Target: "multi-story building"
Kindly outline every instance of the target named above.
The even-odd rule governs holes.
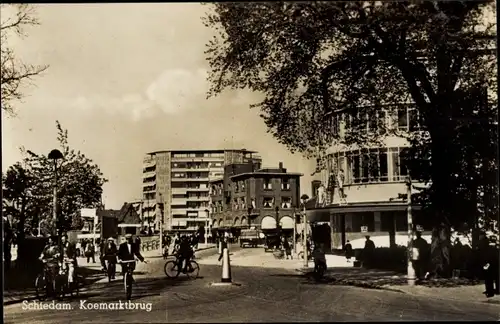
[[[260,165],[248,163],[228,165],[225,169],[224,176],[211,181],[211,218],[212,230],[225,230],[246,227],[255,227],[264,231],[276,229],[277,222],[284,231],[293,231],[295,221],[294,212],[298,210],[300,198],[300,178],[303,174],[287,172],[280,162],[278,168],[266,168],[260,169]]]
[[[143,184],[142,217],[145,227],[151,227],[155,232],[159,231],[162,220],[163,219],[163,230],[194,231],[201,225],[207,225],[209,217],[209,179],[223,176],[225,165],[236,163],[246,163],[250,161],[261,161],[260,157],[255,155],[256,152],[245,150],[233,150],[223,149],[221,150],[177,150],[152,152],[146,154],[143,164]],[[163,203],[164,209],[162,214],[159,203]]]
[[[367,235],[388,237],[387,245],[394,244],[395,235],[399,232],[407,232],[407,202],[401,198],[407,191],[407,170],[402,162],[401,153],[409,145],[404,136],[397,136],[392,134],[402,134],[418,130],[416,111],[412,105],[395,105],[385,107],[377,114],[376,119],[366,117],[366,133],[393,130],[384,134],[380,146],[364,147],[333,145],[328,151],[327,162],[320,173],[322,188],[313,200],[307,204],[309,221],[330,223],[331,233],[331,247],[336,248],[342,247],[347,239],[354,240]],[[347,114],[340,112],[334,115],[334,127],[342,137],[346,126],[349,127],[352,117]],[[420,216],[419,206],[413,206],[413,216],[414,224],[422,226],[426,231],[429,227],[427,221]],[[344,191],[346,195],[346,201],[341,203],[338,191],[338,175],[341,169],[344,175]]]

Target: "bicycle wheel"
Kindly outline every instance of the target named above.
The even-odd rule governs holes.
[[[164,267],[164,271],[167,277],[172,278],[177,278],[179,275],[179,270],[177,264],[177,262],[173,260],[169,260],[171,261],[166,262]]]
[[[45,276],[40,274],[36,277],[35,282],[35,286],[36,296],[38,300],[43,301],[47,298],[48,292],[47,281],[45,277]]]
[[[128,272],[127,272],[124,279],[126,295],[126,299],[129,300],[131,299],[132,291],[132,275]]]
[[[199,267],[198,263],[196,261],[190,260],[190,264],[191,268],[190,271],[187,271],[186,274],[187,275],[189,279],[195,279],[198,277],[200,268]]]

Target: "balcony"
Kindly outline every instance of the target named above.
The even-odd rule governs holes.
[[[210,199],[210,197],[208,196],[202,197],[204,196],[199,197],[195,196],[190,196],[192,197],[187,197],[187,201],[209,201]]]
[[[210,170],[210,168],[209,167],[197,168],[187,168],[173,167],[172,170],[174,172],[209,172]]]
[[[190,177],[192,178],[188,177],[184,178],[184,181],[193,182],[207,182],[209,181],[209,177],[208,176],[206,177]]]
[[[143,168],[147,168],[154,167],[156,164],[156,160],[154,159],[144,159],[143,162]]]
[[[187,199],[185,198],[174,198],[171,200],[171,204],[172,206],[177,205],[186,205],[187,201]]]
[[[186,211],[191,212],[195,211],[197,212],[201,212],[205,213],[205,210],[210,210],[210,207],[206,206],[208,207],[203,207],[199,206],[201,207],[187,207]]]
[[[148,172],[144,172],[143,175],[143,179],[150,178],[151,178],[155,176],[156,176],[156,171],[150,171]]]
[[[195,188],[186,188],[187,191],[199,192],[202,191],[209,191],[209,188],[208,187],[202,188],[204,187],[199,187]]]
[[[188,188],[173,188],[171,189],[172,193],[173,194],[186,194]]]
[[[156,193],[156,189],[155,187],[147,186],[148,187],[144,186],[143,187],[143,193],[145,194],[152,193]]]
[[[172,161],[179,162],[222,162],[224,161],[224,157],[174,157],[176,156],[172,157]]]
[[[187,212],[187,210],[184,206],[183,208],[178,208],[172,207],[171,210],[172,215],[183,215],[185,216]]]
[[[143,182],[142,186],[144,187],[153,186],[156,184],[156,180],[152,180],[154,181]]]

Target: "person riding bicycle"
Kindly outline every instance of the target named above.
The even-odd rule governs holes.
[[[53,282],[53,280],[57,274],[58,268],[58,262],[55,256],[57,255],[58,251],[56,243],[56,237],[49,237],[48,242],[44,248],[39,258],[39,260],[43,261],[46,265],[49,270],[48,272],[49,278],[46,279],[50,282]]]
[[[117,261],[117,254],[118,250],[113,238],[111,237],[109,238],[108,238],[107,242],[103,249],[103,259],[106,266],[106,262],[108,263],[107,267],[111,266],[109,265],[116,265]],[[111,279],[115,279],[116,267],[117,266],[114,267],[115,271],[111,274]],[[106,267],[104,271],[107,271]]]
[[[189,265],[189,267],[190,272],[192,269],[190,264],[190,260],[194,254],[192,249],[190,239],[187,237],[183,237],[180,241],[180,247],[178,253],[178,265],[179,269],[181,268],[184,261],[186,262],[182,271],[184,273],[186,273],[188,269],[187,269]]]
[[[126,234],[125,237],[126,241],[120,244],[118,251],[118,264],[122,261],[130,261],[135,260],[135,256],[142,262],[147,263],[144,258],[141,254],[139,248],[136,243],[134,243],[133,239],[132,234]],[[128,266],[132,267],[133,271],[135,268],[135,263],[131,263],[129,264],[121,264],[122,270],[122,275],[124,276],[126,272]]]
[[[60,266],[64,267],[67,266],[68,274],[68,281],[70,284],[74,282],[75,278],[75,271],[77,266],[76,255],[76,250],[75,245],[69,242],[67,234],[63,234],[61,238],[61,242],[63,257],[63,264]]]

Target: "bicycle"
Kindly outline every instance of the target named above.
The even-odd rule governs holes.
[[[69,282],[69,264],[74,261],[69,259],[64,259],[62,264],[59,264],[59,271],[55,278],[55,287],[54,291],[57,298],[60,299],[64,298],[65,294],[69,294],[71,297],[79,295],[79,286],[78,277],[74,272],[74,278],[73,282]]]
[[[49,259],[47,260],[42,260],[43,264],[43,268],[42,273],[37,276],[35,280],[35,288],[36,296],[38,300],[43,301],[56,290],[54,276],[50,268],[47,263],[54,259]]]
[[[124,277],[124,286],[127,300],[131,300],[132,290],[132,285],[134,281],[133,276],[133,268],[131,265],[132,263],[136,264],[136,260],[130,260],[126,261],[120,261],[121,264],[126,264],[126,269]]]
[[[177,278],[180,274],[182,272],[186,274],[189,279],[195,279],[198,277],[199,273],[199,266],[197,262],[193,260],[190,260],[189,263],[188,267],[188,271],[184,272],[183,267],[179,267],[179,259],[178,254],[175,255],[176,259],[175,260],[171,260],[166,262],[164,267],[164,271],[167,277],[172,278]],[[185,260],[182,262],[185,263]]]
[[[106,270],[108,278],[108,282],[111,282],[114,277],[115,277],[116,271],[116,262],[110,262],[108,259],[107,261],[107,268]]]

